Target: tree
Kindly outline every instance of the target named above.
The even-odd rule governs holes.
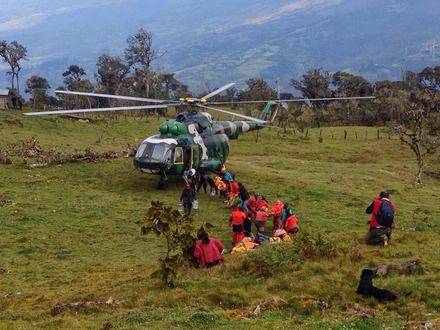
[[[269,85],[265,80],[261,79],[250,79],[246,81],[247,88],[239,92],[239,101],[258,100],[271,100],[277,98],[277,94],[276,90]]]
[[[77,65],[70,65],[63,74],[62,74],[65,79],[64,80],[65,85],[69,85],[72,81],[74,82],[78,82],[82,80],[82,77],[86,75],[86,74],[85,70]]]
[[[153,274],[153,276],[159,276],[164,286],[171,287],[175,287],[175,281],[179,271],[192,257],[192,247],[196,239],[196,231],[192,223],[192,219],[181,215],[178,211],[166,206],[161,202],[157,201],[153,201],[147,213],[144,218],[143,225],[141,228],[141,234],[153,233],[166,239],[166,254],[164,258],[159,259],[160,263],[160,269]]]
[[[18,95],[20,91],[19,84],[19,74],[22,68],[21,63],[22,60],[27,60],[27,49],[16,41],[14,41],[8,44],[6,41],[0,41],[0,56],[3,60],[3,61],[9,65],[10,69],[6,74],[11,75],[11,90],[17,89]]]
[[[276,90],[269,85],[265,80],[261,79],[257,79],[253,78],[255,79],[250,79],[246,81],[247,88],[238,92],[238,101],[262,100],[271,100],[277,98],[277,94]],[[252,111],[251,108],[246,108],[246,115],[252,115]],[[257,106],[259,110],[263,110],[264,104],[261,104]]]
[[[435,152],[440,143],[438,127],[438,121],[440,118],[440,67],[428,68],[417,74],[410,72],[407,73],[404,81],[405,88],[401,90],[397,106],[400,110],[399,116],[391,123],[391,127],[399,136],[401,141],[410,147],[416,158],[418,168],[416,175],[416,184],[422,184],[422,177],[426,156]]]
[[[98,82],[98,86],[101,90],[103,92],[110,94],[114,94],[127,75],[129,71],[129,67],[125,64],[121,58],[117,57],[113,57],[109,55],[105,54],[98,58],[97,64],[97,70],[96,77]]]
[[[350,73],[338,71],[332,75],[332,89],[335,97],[348,97],[371,96],[374,92],[374,86],[363,77],[354,75]],[[349,100],[347,101],[332,102],[330,106],[334,111],[331,110],[333,119],[339,118],[342,122],[341,114],[343,115],[344,111],[340,111],[345,109],[345,124],[365,124],[362,120],[362,109],[369,106],[366,102],[359,102],[359,100]]]
[[[300,80],[291,79],[291,86],[300,92],[304,98],[325,98],[332,97],[332,92],[330,88],[331,82],[331,74],[327,71],[320,69],[316,69],[314,70],[310,70],[305,73]],[[313,102],[312,106],[314,109],[314,119],[318,126],[320,126],[320,122],[324,121],[325,117],[324,110],[328,102],[324,101],[320,101],[318,102]]]
[[[29,94],[31,94],[34,108],[38,105],[44,103],[46,103],[48,97],[47,95],[47,91],[50,87],[48,81],[44,78],[39,76],[33,75],[27,80],[26,84],[27,88],[25,92]]]
[[[137,33],[127,39],[127,47],[125,51],[125,58],[130,68],[134,69],[137,76],[142,75],[144,79],[137,79],[142,81],[145,87],[146,96],[149,97],[152,77],[153,76],[150,70],[153,62],[165,53],[159,54],[153,47],[153,37],[152,33],[144,30],[145,29],[140,29]]]
[[[291,79],[291,86],[298,90],[302,94],[304,98],[323,98],[332,97],[332,92],[330,88],[331,82],[332,77],[330,73],[321,69],[316,69],[314,70],[310,70],[305,73],[300,80]],[[321,105],[327,104],[324,102],[320,102]]]
[[[158,75],[158,86],[160,86],[160,92],[164,98],[169,99],[175,98],[176,99],[183,97],[189,96],[188,86],[184,84],[175,78],[175,74],[173,72],[172,74],[168,73]],[[158,95],[157,95],[155,93],[155,97],[163,97]]]
[[[64,89],[72,91],[87,92],[92,92],[94,88],[93,84],[87,79],[85,79],[86,74],[85,70],[77,65],[70,65],[63,74],[64,79],[63,81],[64,85],[58,89]],[[59,95],[60,99],[62,99],[67,107],[70,108],[76,107],[81,108],[87,107],[92,108],[92,102],[90,98],[80,97],[73,95]]]

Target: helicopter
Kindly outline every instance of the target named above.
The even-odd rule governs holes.
[[[183,175],[192,169],[197,171],[212,172],[218,171],[225,163],[229,154],[229,141],[237,138],[244,133],[268,127],[268,117],[273,106],[287,108],[287,102],[297,102],[354,99],[368,99],[374,97],[350,97],[334,98],[249,101],[233,102],[237,104],[248,103],[267,103],[258,118],[249,116],[211,106],[231,104],[227,102],[209,102],[210,98],[232,87],[236,83],[229,83],[200,98],[186,97],[176,101],[93,93],[59,90],[54,92],[58,94],[66,94],[152,103],[155,105],[128,106],[120,107],[47,111],[24,113],[31,116],[40,115],[61,115],[65,114],[152,109],[175,107],[184,107],[189,109],[178,114],[175,119],[170,119],[159,125],[158,134],[149,137],[141,142],[133,159],[134,168],[142,172],[161,176],[156,188],[161,189],[166,188],[169,175]],[[228,114],[243,119],[231,121],[216,121],[207,110]]]

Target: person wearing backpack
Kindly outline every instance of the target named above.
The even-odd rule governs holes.
[[[391,238],[391,232],[393,228],[395,228],[394,220],[394,216],[396,209],[395,205],[390,201],[388,192],[381,192],[378,197],[366,208],[366,213],[371,215],[369,223],[370,225],[369,231],[367,234],[366,241],[368,244],[375,245],[382,244],[385,246],[388,244]]]

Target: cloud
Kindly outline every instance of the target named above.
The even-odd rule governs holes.
[[[337,4],[342,2],[342,0],[297,0],[282,6],[264,15],[248,19],[244,23],[244,25],[259,25],[267,23],[275,20],[288,13],[299,10],[304,9],[310,9],[315,6],[333,4]]]
[[[28,28],[40,23],[47,17],[47,14],[40,13],[36,13],[31,15],[9,20],[4,22],[0,22],[0,32],[4,32],[14,30]]]
[[[43,22],[46,18],[57,15],[61,15],[79,10],[84,9],[117,3],[124,2],[124,0],[90,0],[86,2],[68,5],[59,6],[53,9],[46,10],[46,7],[40,7],[38,12],[18,17],[10,18],[11,19],[1,22],[0,20],[0,32],[10,31],[28,28]]]

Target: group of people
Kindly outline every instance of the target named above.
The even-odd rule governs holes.
[[[256,192],[250,194],[242,183],[238,182],[234,174],[230,172],[223,166],[218,174],[212,177],[207,172],[197,172],[193,170],[188,171],[184,177],[186,182],[185,187],[181,195],[181,201],[185,215],[189,215],[197,195],[201,188],[212,197],[220,195],[224,202],[232,209],[229,219],[229,224],[232,234],[232,248],[239,246],[255,246],[274,239],[283,240],[290,240],[299,230],[299,220],[289,205],[278,200],[271,205],[266,197]],[[216,238],[210,238],[206,232],[201,231],[194,247],[194,256],[199,266],[211,266],[216,262],[223,260],[222,252],[224,248],[223,244]],[[267,224],[270,219],[273,223],[271,233],[267,232]],[[255,226],[255,233],[252,231]]]
[[[245,249],[250,246],[251,248],[262,243],[273,240],[289,240],[299,232],[299,220],[289,205],[278,200],[271,205],[266,197],[256,192],[249,193],[243,184],[236,181],[236,177],[223,166],[218,174],[213,177],[204,172],[189,171],[185,177],[186,183],[181,198],[185,215],[189,215],[194,204],[197,200],[197,193],[202,189],[213,197],[220,195],[225,203],[232,209],[229,218],[229,225],[231,229],[233,250]],[[374,245],[381,244],[385,246],[390,242],[392,229],[395,228],[394,220],[395,206],[390,200],[389,192],[381,192],[377,198],[366,208],[366,213],[371,215],[369,222],[369,228],[366,238],[366,243]],[[216,265],[223,260],[224,245],[218,239],[209,237],[207,233],[203,230],[199,232],[198,239],[194,246],[193,254],[195,259],[200,267],[208,267]],[[269,220],[272,220],[272,227],[269,233],[267,228]]]

